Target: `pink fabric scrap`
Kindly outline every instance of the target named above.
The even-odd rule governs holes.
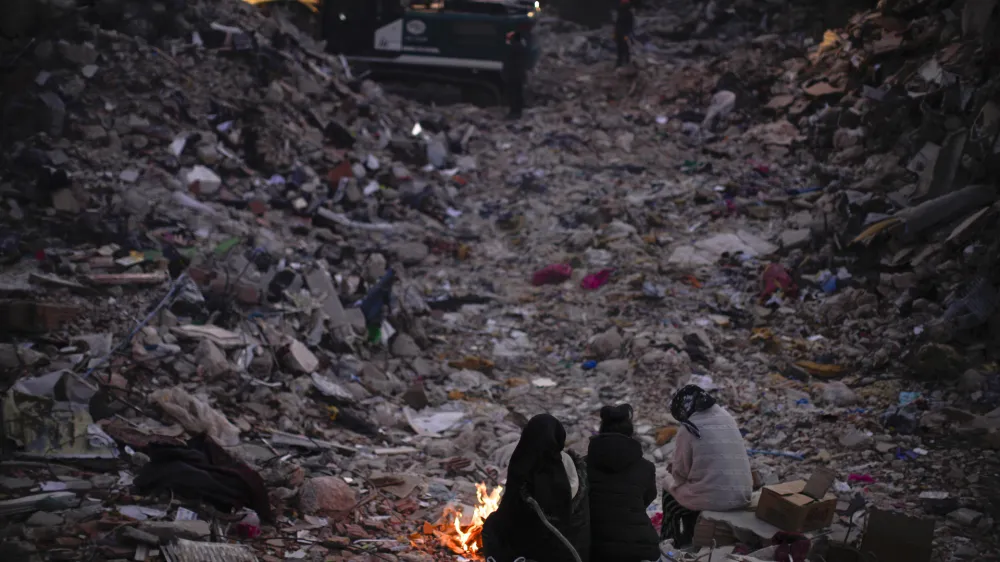
[[[260,536],[262,532],[260,527],[246,523],[239,523],[237,526],[237,530],[240,536],[244,538],[256,538]]]
[[[609,282],[610,278],[614,271],[614,269],[604,269],[596,273],[588,275],[581,280],[581,287],[587,290],[596,290]]]
[[[554,264],[545,267],[535,272],[532,278],[532,285],[539,286],[551,284],[559,284],[569,279],[572,276],[573,268],[567,264]]]
[[[663,512],[656,512],[651,518],[651,523],[658,531],[662,523],[663,517]]]

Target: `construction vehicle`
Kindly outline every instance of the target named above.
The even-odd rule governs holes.
[[[530,54],[529,68],[534,66],[540,55],[534,31],[539,2],[532,0],[325,0],[321,6],[322,32],[329,52],[344,56],[350,64],[377,79],[384,79],[453,84],[479,100],[485,93],[500,102],[503,91],[502,71],[507,51],[506,34],[520,28],[528,40]]]

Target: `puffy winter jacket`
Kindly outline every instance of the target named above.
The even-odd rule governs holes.
[[[733,416],[717,404],[706,410],[691,415],[690,420],[698,429],[701,435],[698,439],[686,428],[681,429],[675,439],[676,445],[672,458],[672,483],[668,491],[681,506],[693,511],[726,511],[744,508],[750,504],[753,491],[753,479],[745,441]]]
[[[595,562],[637,562],[660,559],[658,535],[645,509],[656,498],[656,478],[654,465],[643,458],[641,444],[636,440],[621,434],[608,433],[598,435],[590,440],[587,460],[590,489],[592,558]]]
[[[518,491],[507,490],[503,493],[519,493],[521,501],[501,502],[500,508],[487,518],[482,533],[484,558],[493,558],[497,562],[512,562],[520,557],[539,562],[574,562],[575,558],[564,543],[548,529],[528,502],[530,496],[526,488]],[[572,545],[579,555],[582,562],[590,562],[591,537],[588,474],[585,462],[570,451],[575,465],[579,486],[571,504],[569,517],[561,518],[545,513],[547,519]]]

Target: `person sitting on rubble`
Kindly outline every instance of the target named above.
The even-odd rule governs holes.
[[[599,434],[591,439],[586,460],[590,485],[591,527],[591,553],[593,560],[603,562],[639,562],[658,560],[660,555],[658,534],[645,510],[656,498],[656,471],[653,463],[643,458],[642,445],[633,437],[634,432],[632,420],[633,410],[629,403],[615,406],[604,406],[600,412],[601,421]]]
[[[495,562],[513,562],[519,559],[538,562],[588,562],[590,548],[589,489],[585,462],[577,456],[564,452],[566,433],[561,423],[548,413],[532,417],[524,428],[509,463],[506,487],[497,510],[488,517],[484,524],[482,534],[484,557]]]
[[[750,504],[753,487],[753,478],[744,440],[735,419],[714,401],[713,397],[697,385],[686,385],[674,396],[670,407],[672,416],[683,425],[676,438],[676,445],[671,464],[668,468],[672,480],[664,491],[661,539],[673,539],[675,548],[687,546],[692,540],[696,523],[701,511],[726,511],[744,508]]]

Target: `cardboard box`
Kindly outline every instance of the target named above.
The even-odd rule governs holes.
[[[803,533],[827,527],[832,523],[835,513],[837,501],[835,495],[828,493],[821,500],[816,500],[802,493],[806,486],[806,481],[800,480],[768,486],[762,489],[756,513],[756,517],[785,531]]]

